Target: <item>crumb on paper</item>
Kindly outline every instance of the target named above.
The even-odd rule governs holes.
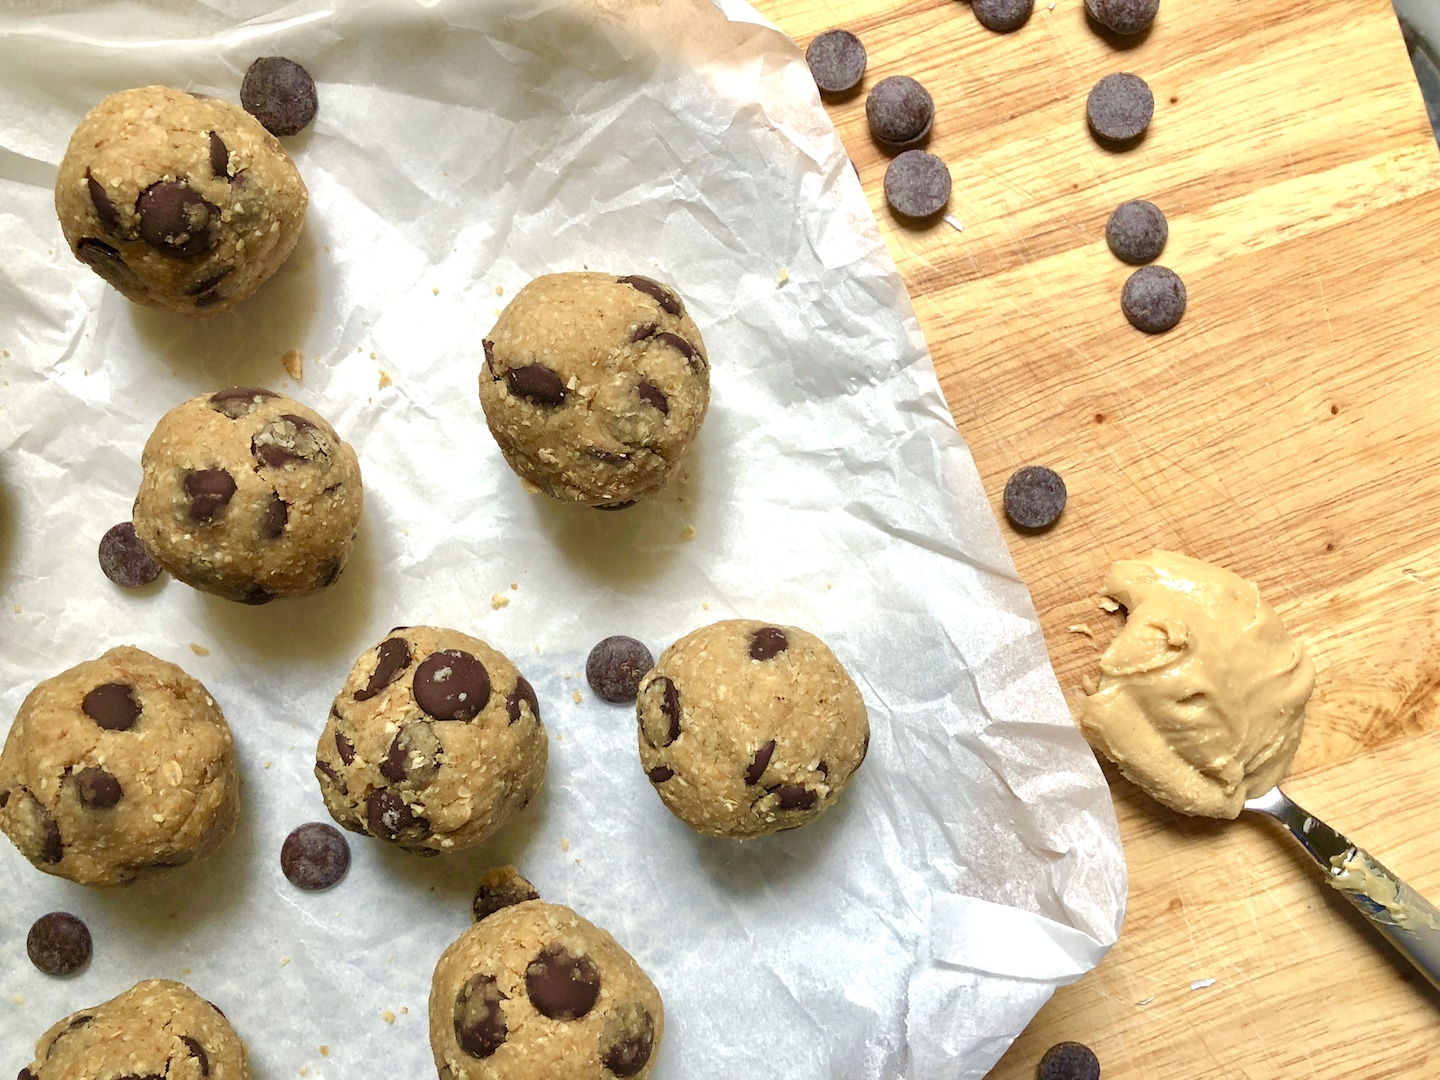
[[[377,359],[377,354],[373,349],[369,354],[369,358],[373,360]]]
[[[303,380],[304,353],[298,349],[291,349],[282,355],[281,361],[284,368],[290,376],[298,381]]]
[[[510,585],[510,589],[513,591],[518,591],[518,583],[512,582]]]
[[[1155,999],[1154,995],[1151,995],[1135,1003],[1137,1007],[1143,1007],[1153,1003]]]
[[[393,380],[389,374],[384,368],[379,369],[378,384],[378,389],[383,389],[393,384]]]
[[[22,1006],[25,1004],[26,1000],[22,994],[17,993],[13,995],[13,1002],[18,1006]]]
[[[438,287],[432,287],[432,295],[438,296],[440,291]]]
[[[710,609],[710,605],[709,601],[702,601],[702,609],[707,611]]]
[[[963,232],[964,228],[963,223],[952,214],[945,214],[943,220],[957,231]]]
[[[1204,979],[1195,980],[1190,983],[1190,990],[1195,991],[1207,988],[1214,985],[1218,981],[1214,978],[1206,978]]]
[[[495,294],[498,296],[504,296],[504,290],[503,286],[496,285],[495,290]]]
[[[788,267],[782,266],[779,270],[775,278],[776,287],[780,287],[786,284],[790,278]]]
[[[267,760],[262,763],[263,768],[268,769],[272,768],[273,764],[272,760]]]
[[[689,541],[694,539],[698,533],[693,525],[687,525],[679,532],[679,538],[683,541]]]
[[[283,956],[280,963],[282,967],[288,965],[291,961],[291,957],[287,956]]]
[[[3,357],[8,359],[11,355],[10,350],[3,350]]]
[[[193,654],[199,657],[204,657],[209,655],[210,651],[205,647],[199,644],[191,642],[189,647]]]
[[[308,1066],[302,1066],[298,1071],[299,1075],[303,1077],[308,1076],[309,1072]]]
[[[568,838],[562,836],[560,843],[562,852],[568,852],[570,848],[570,843]]]
[[[322,1057],[328,1057],[330,1052],[328,1045],[322,1044],[319,1048],[319,1052]]]
[[[1093,640],[1095,635],[1091,628],[1086,624],[1082,623],[1080,624],[1074,624],[1067,627],[1068,632],[1084,636]]]
[[[583,699],[581,692],[577,688],[572,690],[572,695],[574,703],[578,705],[582,703]]]
[[[408,1007],[403,1007],[402,1005],[401,1012],[402,1015],[408,1015],[409,1012]]]
[[[181,968],[181,973],[186,976],[192,975],[192,970],[189,966],[185,966]]]
[[[511,601],[509,596],[502,593],[493,593],[490,600],[492,610],[499,610],[509,606]]]
[[[387,1024],[394,1024],[396,1019],[396,1015],[392,1010],[387,1009],[382,1012],[382,1017]]]
[[[15,602],[13,606],[13,613],[17,615],[22,614],[22,607],[19,602]]]

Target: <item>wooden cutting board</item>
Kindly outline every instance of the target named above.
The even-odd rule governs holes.
[[[868,138],[862,94],[827,106],[854,160],[915,304],[952,410],[997,511],[1006,477],[1022,464],[1047,463],[1066,478],[1070,503],[1056,529],[1032,538],[1002,526],[1039,611],[1059,681],[1074,708],[1118,622],[1097,609],[1097,591],[1109,563],[1163,546],[1216,562],[1253,579],[1312,653],[1319,676],[1288,792],[1436,900],[1440,900],[1440,266],[1440,159],[1388,0],[1166,0],[1149,35],[1124,47],[1088,26],[1081,0],[1039,0],[1030,21],[1014,35],[991,34],[956,0],[758,0],[758,7],[803,46],[820,30],[843,25],[859,35],[870,53],[864,90],[891,73],[918,77],[938,104],[930,150],[947,160],[954,180],[951,223],[904,228],[885,209],[881,184],[888,157]],[[1268,821],[1198,822],[1168,812],[1110,773],[1131,875],[1128,916],[1118,944],[1096,972],[1057,993],[991,1075],[1006,1080],[1032,1080],[1041,1053],[1059,1039],[1084,1040],[1100,1054],[1105,1080],[1440,1077],[1440,998],[1399,960]],[[1169,215],[1170,240],[1161,260],[1184,277],[1190,306],[1178,329],[1152,338],[1130,328],[1118,306],[1128,269],[1109,254],[1102,235],[1109,210],[1126,198],[1150,198]],[[1156,117],[1142,145],[1123,154],[1100,150],[1085,130],[1084,99],[1096,79],[1118,69],[1142,74],[1156,92]]]

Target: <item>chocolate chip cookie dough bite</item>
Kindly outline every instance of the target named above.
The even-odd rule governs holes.
[[[668,648],[641,681],[637,705],[639,754],[646,775],[670,811],[697,831],[711,836],[745,838],[797,827],[818,817],[834,803],[864,759],[869,743],[868,714],[859,689],[830,649],[817,637],[801,629],[749,620],[727,620],[693,631]]]
[[[673,475],[704,420],[709,404],[709,360],[699,331],[675,289],[647,277],[577,272],[541,276],[528,284],[509,303],[485,339],[479,391],[487,422],[508,464],[526,485],[562,501],[615,510],[660,490]]]
[[[529,804],[543,783],[548,754],[548,738],[533,688],[508,658],[482,641],[451,629],[417,626],[398,628],[359,658],[335,700],[318,744],[315,771],[328,810],[339,824],[423,855],[462,850],[484,841]]]
[[[289,257],[301,232],[308,199],[306,186],[280,142],[240,107],[217,98],[200,97],[159,85],[118,92],[100,102],[84,117],[72,137],[56,177],[55,202],[61,226],[72,253],[130,300],[187,316],[204,316],[224,312],[256,291]]]
[[[238,760],[231,733],[220,709],[203,685],[177,666],[136,648],[123,645],[39,683],[24,699],[0,754],[0,828],[37,869],[83,884],[118,885],[157,874],[213,853],[234,830],[239,804]]]
[[[234,387],[183,402],[162,418],[142,452],[143,480],[132,511],[136,535],[158,562],[175,577],[200,590],[250,605],[315,593],[336,581],[349,559],[363,505],[361,474],[355,453],[319,414],[289,397],[258,387]]]

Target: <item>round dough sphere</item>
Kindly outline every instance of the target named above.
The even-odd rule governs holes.
[[[608,934],[568,908],[536,899],[505,907],[477,923],[446,950],[435,967],[429,1004],[431,1045],[440,1080],[534,1080],[562,1076],[570,1080],[608,1080],[650,1077],[664,1028],[663,1008],[658,991],[633,958]]]
[[[188,400],[163,416],[142,452],[143,477],[132,515],[136,534],[155,559],[175,577],[203,591],[251,605],[314,593],[336,581],[349,557],[363,503],[361,476],[355,453],[317,413],[289,397],[257,387],[236,387]]]
[[[153,875],[213,853],[233,831],[239,808],[238,760],[231,733],[219,707],[202,684],[177,666],[134,647],[121,646],[39,683],[24,699],[0,754],[0,828],[38,869],[84,884],[116,885]]]
[[[655,790],[673,813],[699,832],[714,836],[746,838],[797,827],[821,815],[838,797],[865,756],[869,740],[868,712],[858,688],[829,648],[815,636],[797,628],[747,620],[727,620],[695,630],[667,649],[641,683],[637,705],[640,760]]]
[[[480,640],[448,628],[399,627],[360,657],[335,700],[318,744],[315,771],[328,811],[342,827],[389,841],[420,855],[459,850],[483,842],[529,803],[543,784],[549,744],[533,688],[508,658]]]
[[[36,1043],[36,1059],[19,1074],[21,1080],[70,1080],[95,1077],[162,1078],[166,1080],[250,1080],[246,1047],[218,1008],[177,981],[146,980],[98,1006],[82,1009],[52,1026]]]
[[[62,229],[72,252],[130,300],[191,317],[221,313],[256,291],[289,257],[301,232],[309,194],[297,170],[278,140],[236,104],[157,86],[120,91],[100,102],[84,117],[72,137],[56,178],[55,202]]]
[[[545,275],[529,283],[509,303],[484,341],[486,360],[480,376],[480,397],[489,427],[510,467],[528,484],[560,500],[614,508],[656,492],[669,480],[702,424],[709,404],[709,362],[699,332],[674,289],[648,278],[585,272]]]

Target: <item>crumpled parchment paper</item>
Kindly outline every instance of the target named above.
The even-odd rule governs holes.
[[[181,663],[219,699],[237,736],[246,782],[242,826],[217,857],[125,891],[93,891],[44,875],[0,844],[0,1068],[18,1070],[46,1026],[145,977],[179,977],[222,1006],[250,1046],[257,1078],[432,1077],[425,1006],[434,960],[468,924],[468,898],[485,867],[514,860],[543,892],[611,930],[656,980],[668,1022],[656,1076],[701,1080],[983,1076],[1055,987],[1090,970],[1117,936],[1127,879],[1107,789],[1061,698],[1032,608],[939,390],[911,305],[795,46],[739,2],[506,0],[298,0],[271,14],[261,0],[30,3],[0,16],[0,725],[36,681],[123,642]],[[249,61],[273,53],[299,59],[319,81],[321,112],[312,129],[288,141],[313,197],[297,254],[259,294],[225,316],[192,323],[130,305],[67,253],[52,207],[53,171],[80,116],[106,93],[156,82],[234,99]],[[356,657],[395,624],[455,625],[507,651],[536,686],[553,741],[545,794],[492,842],[464,854],[424,861],[356,836],[351,875],[331,892],[305,895],[282,880],[277,852],[292,826],[326,817],[311,769],[327,706]],[[506,299],[534,275],[585,267],[673,282],[701,327],[713,361],[714,405],[682,478],[649,504],[610,515],[525,494],[487,433],[476,395],[481,339]],[[870,758],[834,810],[807,828],[744,844],[700,838],[667,813],[637,765],[633,711],[594,698],[582,676],[592,643],[621,631],[660,649],[696,625],[734,615],[798,624],[822,635],[856,676],[872,713]],[[236,383],[281,388],[321,411],[358,450],[368,490],[358,551],[342,580],[323,596],[247,609],[170,583],[127,595],[100,576],[94,551],[106,527],[129,516],[142,443],[162,413],[185,398]],[[31,920],[56,907],[81,914],[95,934],[95,960],[77,977],[48,979],[28,965],[23,942]],[[305,353],[303,382],[280,367],[291,348]]]

